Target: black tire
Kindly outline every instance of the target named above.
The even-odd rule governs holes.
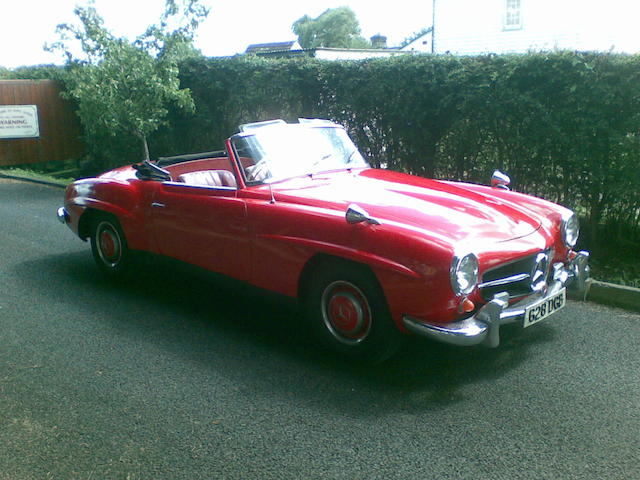
[[[363,267],[341,262],[333,262],[312,273],[313,278],[309,287],[304,294],[303,303],[312,328],[320,341],[326,346],[351,358],[373,363],[379,363],[391,357],[400,346],[401,336],[392,319],[383,293],[374,275]]]
[[[100,271],[110,277],[115,277],[123,275],[126,271],[128,266],[130,254],[125,236],[116,218],[109,215],[100,215],[93,219],[91,227],[91,248],[94,259]]]

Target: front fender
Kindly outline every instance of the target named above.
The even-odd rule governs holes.
[[[81,239],[86,239],[90,233],[86,222],[94,215],[101,212],[107,213],[116,217],[120,224],[131,248],[145,250],[149,248],[148,236],[144,228],[144,194],[134,182],[99,178],[95,179],[80,180],[73,183],[67,188],[65,202],[65,206],[71,217],[69,225]]]

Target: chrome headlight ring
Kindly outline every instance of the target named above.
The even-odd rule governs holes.
[[[578,217],[575,212],[567,211],[562,217],[561,230],[563,241],[567,247],[572,248],[576,245],[579,235],[579,222]]]
[[[468,295],[474,290],[478,282],[478,278],[479,266],[477,257],[472,253],[467,253],[463,254],[455,254],[453,258],[450,270],[450,278],[452,289],[456,295]]]

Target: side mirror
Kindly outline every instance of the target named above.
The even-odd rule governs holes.
[[[495,170],[491,178],[491,187],[509,190],[509,186],[511,181],[509,176],[499,170]]]
[[[370,217],[368,213],[363,209],[359,206],[355,204],[350,204],[347,209],[345,217],[347,222],[350,224],[355,224],[365,222],[375,225],[379,225],[381,223],[374,218]]]

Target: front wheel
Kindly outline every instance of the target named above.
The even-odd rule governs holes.
[[[98,267],[101,271],[109,276],[117,276],[122,274],[126,269],[129,253],[125,236],[117,220],[109,216],[100,216],[93,222],[93,226],[91,234],[91,246],[94,259]]]
[[[304,300],[308,317],[318,337],[325,345],[350,357],[378,363],[392,356],[399,347],[401,335],[394,324],[381,289],[373,274],[360,267],[338,263],[326,267],[317,272]]]

